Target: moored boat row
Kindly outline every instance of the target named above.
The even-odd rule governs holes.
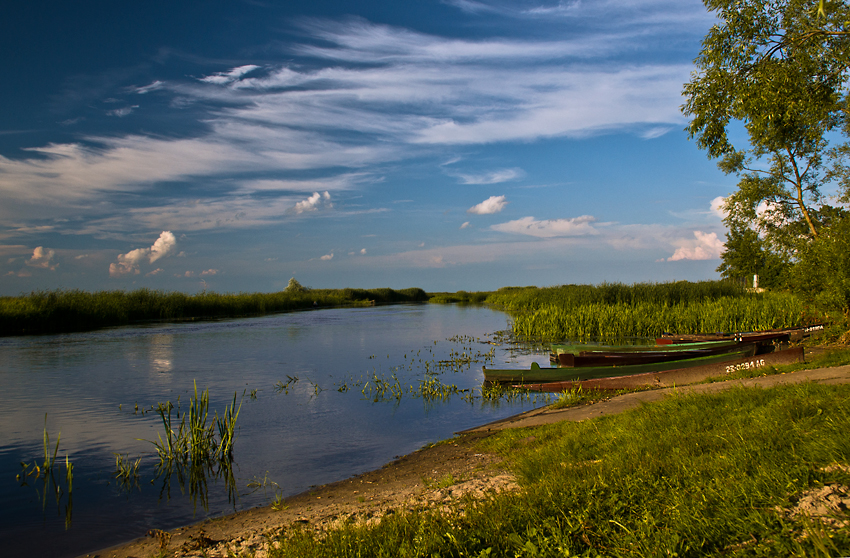
[[[599,378],[566,380],[549,382],[514,384],[515,387],[532,391],[551,392],[557,393],[573,389],[611,390],[634,389],[653,387],[669,387],[698,382],[710,377],[718,377],[742,370],[755,370],[768,366],[805,361],[803,346],[799,346],[761,355],[712,363],[700,363],[696,366],[674,369]]]
[[[755,344],[740,344],[735,350],[722,354],[684,358],[659,362],[649,362],[633,364],[577,367],[549,367],[543,368],[534,362],[529,369],[495,369],[483,367],[485,381],[492,383],[504,383],[519,384],[573,380],[596,378],[643,373],[662,370],[669,370],[736,359],[755,355]]]
[[[791,341],[801,339],[817,331],[822,330],[824,326],[814,326],[806,328],[743,333],[661,337],[655,345],[614,345],[558,344],[552,345],[550,359],[556,366],[543,368],[534,362],[529,369],[507,369],[483,368],[485,383],[506,383],[526,387],[530,385],[567,384],[602,379],[612,379],[698,368],[708,369],[726,363],[738,361],[745,362],[754,356],[784,353],[781,358],[789,358],[786,348]],[[774,358],[758,359],[765,362]],[[803,358],[801,349],[798,357]]]

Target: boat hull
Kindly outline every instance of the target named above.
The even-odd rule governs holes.
[[[674,344],[685,344],[697,342],[702,343],[708,341],[718,341],[734,339],[750,342],[796,342],[806,338],[819,331],[823,331],[824,326],[819,324],[802,328],[792,328],[754,332],[726,333],[684,335],[665,334],[656,340],[657,344],[663,345]]]
[[[711,377],[721,377],[740,370],[756,369],[768,366],[806,361],[803,347],[796,347],[765,354],[722,362],[708,363],[693,367],[601,378],[566,381],[521,384],[514,386],[534,391],[553,392],[560,392],[579,388],[587,390],[610,390],[637,389],[651,387],[668,387],[698,382]]]
[[[541,368],[535,362],[530,369],[490,369],[483,367],[485,382],[494,383],[506,383],[519,384],[570,381],[671,370],[721,362],[749,357],[755,354],[755,344],[746,344],[738,347],[738,351],[725,354],[715,355],[658,363],[638,364],[618,366],[606,366],[575,368]]]
[[[708,346],[701,344],[691,349],[676,347],[680,350],[667,350],[662,346],[653,351],[625,352],[604,352],[588,351],[577,354],[567,353],[558,354],[558,361],[559,366],[574,367],[619,366],[637,364],[648,364],[702,357],[731,353],[739,353],[744,345],[739,342],[722,342]],[[756,347],[757,355],[761,347]]]
[[[692,342],[682,346],[671,343],[665,338],[663,343],[658,343],[654,345],[599,345],[577,344],[554,344],[550,345],[553,354],[580,354],[586,352],[601,352],[605,353],[612,352],[624,352],[635,353],[659,351],[684,351],[693,350],[699,348],[715,348],[725,346],[734,346],[737,342],[734,338],[713,340],[701,342]]]

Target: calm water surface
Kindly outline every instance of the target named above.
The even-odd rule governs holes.
[[[399,400],[376,402],[362,393],[367,380],[397,378],[402,388],[416,387],[436,369],[437,362],[460,355],[473,357],[478,362],[437,375],[443,384],[480,389],[485,354],[498,363],[513,362],[522,367],[545,358],[487,344],[488,335],[507,328],[506,315],[486,308],[439,305],[403,305],[356,309],[329,309],[239,320],[112,329],[89,333],[0,339],[0,547],[5,555],[73,557],[136,538],[153,528],[167,529],[271,502],[276,492],[285,496],[378,467],[398,456],[462,430],[542,405],[544,400],[494,404],[455,398],[431,403],[407,393]],[[235,392],[244,397],[234,449],[234,475],[237,498],[230,498],[224,481],[209,478],[202,495],[157,476],[152,443],[163,429],[157,414],[136,412],[167,401],[186,402],[195,383],[210,393],[211,409],[222,413]],[[27,487],[15,481],[23,463],[43,462],[44,419],[53,446],[60,431],[59,460],[68,455],[74,466],[72,497],[51,493],[44,499],[42,482],[30,480]],[[116,453],[142,459],[139,487],[126,490],[114,479]],[[265,479],[267,488],[250,492],[249,483]],[[285,391],[275,387],[290,381]],[[66,516],[70,510],[70,527],[66,529]]]

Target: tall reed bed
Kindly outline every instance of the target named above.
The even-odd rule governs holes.
[[[416,288],[400,290],[383,289],[309,289],[268,293],[249,293],[225,294],[206,292],[192,295],[176,292],[167,292],[142,289],[130,292],[120,291],[88,292],[77,290],[40,291],[17,297],[0,297],[0,335],[14,335],[88,330],[103,327],[155,320],[177,320],[234,317],[298,310],[313,307],[315,303],[321,306],[346,306],[379,303],[424,301],[428,299],[426,292]]]
[[[685,333],[700,333],[750,331],[799,326],[803,323],[804,305],[797,297],[784,293],[751,293],[726,282],[677,283],[623,285],[619,284],[604,284],[599,286],[573,285],[541,289],[533,288],[511,288],[501,290],[488,297],[488,302],[500,306],[511,314],[514,334],[523,337],[550,339],[622,338],[627,337],[657,337],[664,332]]]

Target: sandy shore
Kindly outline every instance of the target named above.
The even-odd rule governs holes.
[[[88,558],[145,558],[158,555],[164,547],[170,557],[220,557],[250,549],[260,558],[266,555],[270,539],[287,527],[296,524],[319,530],[334,526],[338,522],[351,519],[372,522],[396,511],[453,504],[467,494],[482,495],[488,491],[514,490],[518,487],[498,456],[480,451],[476,442],[496,431],[506,428],[520,428],[564,421],[580,421],[625,411],[660,399],[674,392],[714,393],[735,386],[771,386],[808,381],[829,384],[850,382],[850,365],[741,380],[684,386],[625,394],[587,405],[560,410],[538,409],[462,432],[455,439],[417,451],[393,461],[382,468],[288,498],[282,508],[260,507],[166,532],[158,531],[126,544],[84,556]]]

